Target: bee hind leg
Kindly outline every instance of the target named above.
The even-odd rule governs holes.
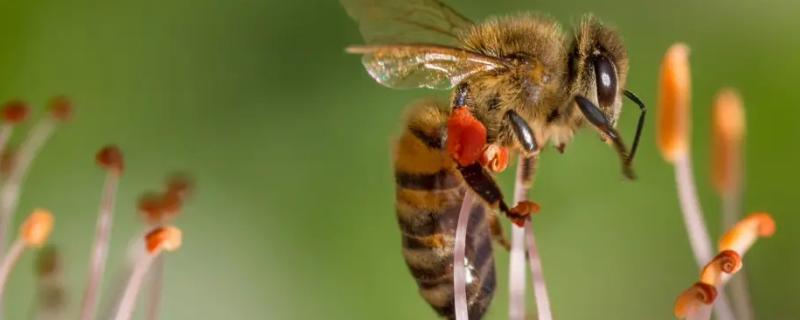
[[[490,230],[493,240],[503,247],[506,251],[510,251],[510,243],[504,232],[497,215],[495,212],[486,212],[489,224]]]

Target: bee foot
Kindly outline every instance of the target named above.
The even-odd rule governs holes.
[[[518,226],[522,227],[529,218],[531,214],[538,213],[541,207],[536,203],[531,201],[520,201],[516,206],[508,210],[508,215],[512,222]]]

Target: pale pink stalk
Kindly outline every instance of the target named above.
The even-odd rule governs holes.
[[[128,320],[132,315],[134,307],[135,306],[137,297],[146,274],[155,257],[148,254],[146,254],[137,262],[132,272],[117,308],[116,314],[113,319],[118,320]]]
[[[5,288],[10,274],[13,269],[19,260],[22,254],[25,250],[26,246],[25,242],[21,239],[17,239],[17,240],[13,242],[9,250],[6,255],[3,259],[0,265],[0,301],[2,301]]]
[[[163,279],[164,269],[165,268],[164,257],[159,256],[154,263],[153,269],[150,274],[150,297],[147,309],[147,320],[156,320],[159,318],[159,314],[162,296]]]
[[[120,177],[118,172],[109,171],[106,177],[104,189],[102,197],[100,211],[98,215],[95,240],[91,260],[86,288],[84,293],[81,311],[81,320],[87,320],[94,319],[96,310],[98,291],[103,277],[106,264],[116,197]]]
[[[716,319],[721,320],[730,320],[737,319],[734,314],[733,309],[729,300],[726,293],[724,292],[724,288],[720,287],[719,290],[717,299],[714,304],[713,307],[715,314]]]
[[[524,320],[526,316],[526,309],[525,288],[526,284],[525,257],[525,228],[512,224],[512,238],[509,263],[509,320]],[[525,173],[528,169],[533,170],[535,164],[536,158],[529,159],[530,168],[525,168],[527,160],[520,154],[517,165],[514,194],[514,203],[518,203],[527,199],[527,195],[529,188],[525,181]]]
[[[17,208],[20,192],[20,188],[23,181],[33,160],[56,127],[56,120],[51,117],[46,116],[37,123],[30,131],[24,142],[21,145],[14,165],[8,175],[7,179],[0,190],[0,252],[5,251],[6,235],[9,229],[9,225]]]
[[[691,246],[698,268],[702,268],[712,257],[712,248],[711,243],[697,196],[695,184],[693,176],[691,160],[686,153],[675,158],[675,173],[678,191],[679,200]]]
[[[535,240],[533,227],[531,221],[526,224],[529,266],[531,271],[531,279],[537,307],[538,320],[553,320],[551,309],[550,302],[542,267],[541,258],[538,251]]]
[[[754,311],[751,302],[747,281],[746,272],[733,278],[728,286],[730,287],[732,296],[731,297],[737,319],[742,320],[750,320],[755,319]]]
[[[454,271],[454,296],[455,314],[457,320],[468,320],[468,306],[466,294],[467,277],[466,276],[466,259],[465,255],[466,239],[469,217],[474,204],[474,194],[470,189],[466,189],[464,194],[464,198],[460,209],[455,236],[454,255],[453,265]]]

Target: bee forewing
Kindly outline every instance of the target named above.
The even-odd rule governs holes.
[[[449,89],[466,79],[479,73],[493,70],[504,67],[503,62],[497,59],[461,49],[448,47],[428,45],[392,45],[384,46],[349,47],[346,52],[364,55],[362,61],[369,74],[378,82],[390,88],[416,88]]]

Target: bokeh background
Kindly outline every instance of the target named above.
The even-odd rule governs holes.
[[[66,318],[75,317],[85,278],[103,174],[93,162],[94,152],[107,143],[117,143],[126,154],[127,168],[121,186],[106,288],[112,288],[113,273],[123,262],[128,241],[142,228],[135,209],[136,198],[144,191],[160,189],[165,176],[174,171],[190,172],[197,180],[197,191],[177,224],[185,230],[185,247],[167,257],[163,319],[433,319],[434,314],[419,296],[400,255],[400,241],[393,210],[393,183],[389,149],[405,106],[416,98],[446,92],[388,90],[368,78],[357,57],[344,54],[344,46],[361,43],[357,27],[336,1],[154,0],[124,1],[0,1],[0,101],[19,97],[36,105],[38,116],[50,95],[67,94],[77,103],[75,120],[60,129],[36,161],[25,184],[18,220],[34,207],[45,206],[57,213],[57,225],[52,241],[63,251],[70,306]],[[667,46],[682,40],[692,48],[694,119],[693,149],[699,190],[712,236],[720,235],[719,202],[709,184],[709,119],[712,97],[723,85],[739,88],[745,100],[748,120],[745,209],[771,211],[779,224],[776,236],[756,244],[745,260],[758,319],[795,319],[800,312],[795,293],[800,292],[800,218],[797,214],[798,151],[800,103],[795,82],[800,71],[799,5],[792,1],[544,1],[450,1],[446,2],[477,21],[490,15],[532,10],[549,13],[570,29],[583,13],[592,12],[621,30],[631,55],[629,85],[654,111],[659,61]],[[543,156],[533,196],[545,208],[535,223],[555,315],[560,319],[670,319],[674,298],[697,277],[676,198],[672,169],[661,159],[654,144],[654,117],[649,117],[637,166],[640,179],[634,183],[622,181],[616,155],[589,130],[581,132],[563,155],[548,151]],[[7,295],[8,319],[26,319],[33,301],[33,254],[27,254],[13,276]],[[488,319],[505,319],[507,310],[507,253],[498,252],[499,288]],[[620,122],[626,137],[633,132],[636,116],[629,104]],[[500,177],[505,189],[511,190],[511,173]]]

